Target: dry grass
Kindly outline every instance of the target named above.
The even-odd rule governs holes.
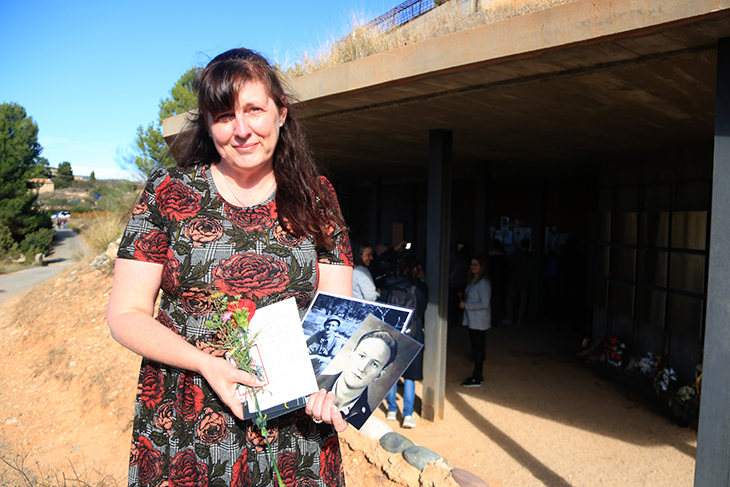
[[[109,244],[117,239],[122,234],[128,215],[118,212],[106,212],[91,217],[84,221],[81,235],[93,254],[98,254],[106,251]]]
[[[298,61],[284,69],[284,74],[291,79],[358,59],[433,38],[549,8],[575,1],[570,0],[483,0],[479,2],[479,12],[469,14],[462,13],[449,2],[427,13],[431,20],[426,22],[420,17],[399,27],[387,30],[377,27],[367,27],[367,22],[353,15],[351,33],[343,39],[331,41],[313,52],[305,52]]]
[[[36,462],[35,469],[29,463],[29,455],[25,453],[14,453],[12,454],[0,454],[0,465],[4,465],[5,469],[2,479],[3,482],[12,482],[17,486],[36,487],[115,487],[119,485],[114,478],[94,470],[83,470],[91,473],[80,474],[70,461],[68,471],[60,471],[49,468],[43,469]]]

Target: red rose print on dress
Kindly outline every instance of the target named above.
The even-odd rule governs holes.
[[[219,357],[225,357],[226,351],[215,347],[212,343],[206,341],[200,340],[196,340],[195,346],[199,349],[214,356]]]
[[[196,429],[197,434],[203,444],[212,445],[220,442],[228,436],[228,429],[225,416],[221,413],[217,412],[210,408],[206,408],[203,412],[203,416],[197,424]]]
[[[180,270],[180,263],[174,256],[172,249],[168,249],[167,258],[164,264],[161,280],[161,288],[168,293],[174,293],[179,284]]]
[[[180,301],[184,311],[188,314],[194,316],[204,315],[212,312],[214,308],[208,291],[197,288],[191,288],[191,289],[180,291],[179,294]]]
[[[296,453],[289,451],[280,452],[277,463],[281,478],[284,484],[288,487],[294,487],[294,484],[296,477],[297,464],[296,459]]]
[[[277,225],[273,231],[273,235],[276,241],[281,245],[288,248],[295,248],[299,246],[306,239],[303,237],[298,237],[286,231],[281,225]]]
[[[154,229],[149,232],[141,234],[134,244],[135,248],[134,255],[135,260],[160,264],[164,264],[168,260],[169,237],[164,232]]]
[[[164,311],[160,311],[157,317],[157,321],[159,322],[166,327],[176,332],[177,332],[177,329],[173,321],[168,314]]]
[[[137,460],[139,480],[140,485],[147,485],[160,475],[162,464],[162,454],[158,451],[154,449],[150,440],[144,436],[140,436],[137,443]]]
[[[329,485],[337,485],[340,479],[341,457],[338,439],[337,435],[327,439],[320,453],[320,476],[325,483]]]
[[[191,449],[187,449],[177,453],[171,460],[169,470],[169,480],[170,484],[178,487],[208,487],[207,469],[206,465],[198,462],[195,452]]]
[[[164,392],[163,385],[163,376],[161,371],[158,367],[150,365],[146,365],[141,383],[141,401],[144,406],[150,409],[154,409],[161,400]]]
[[[191,220],[184,229],[185,236],[192,241],[194,246],[201,246],[207,243],[213,242],[221,238],[224,232],[223,224],[218,219],[207,217],[201,217]]]
[[[194,421],[203,407],[204,395],[200,387],[193,383],[192,373],[188,373],[181,376],[178,384],[176,393],[175,410],[187,421]]]
[[[154,419],[156,428],[166,430],[168,434],[170,434],[174,419],[174,402],[170,400],[160,403],[156,410]]]
[[[296,479],[294,486],[295,487],[317,487],[317,483],[314,479],[307,477],[300,477]],[[344,482],[341,484],[344,485]]]
[[[241,454],[232,467],[232,478],[231,487],[249,487],[251,483],[251,476],[247,458],[247,450],[244,448]]]
[[[294,297],[296,301],[298,309],[304,309],[308,307],[311,300],[312,295],[308,292],[304,291],[296,291],[294,292],[289,292],[280,294],[275,300],[275,302],[279,302],[289,298]]]
[[[227,217],[233,225],[246,231],[261,231],[271,227],[277,219],[276,204],[272,201],[263,206],[254,208],[241,208],[226,204],[224,210]]]
[[[149,196],[147,191],[143,191],[141,195],[140,199],[132,211],[132,215],[140,215],[146,213],[148,209],[148,202]]]
[[[246,442],[252,446],[256,451],[261,452],[266,451],[266,441],[265,439],[256,426],[250,423],[246,430]],[[272,445],[276,444],[278,437],[278,427],[274,425],[270,425],[268,429],[269,441]]]
[[[342,264],[346,266],[354,266],[353,256],[350,239],[348,235],[342,235],[338,243],[339,256],[342,261]]]
[[[286,263],[266,255],[261,255],[250,253],[232,255],[231,259],[222,259],[218,266],[214,268],[212,273],[215,287],[222,292],[231,296],[242,295],[253,295],[259,298],[263,298],[284,290],[290,281],[287,271]]]
[[[172,220],[179,221],[196,215],[200,208],[200,204],[201,196],[194,192],[187,186],[178,180],[171,180],[169,174],[164,181],[158,187],[156,193],[156,200],[162,213]]]

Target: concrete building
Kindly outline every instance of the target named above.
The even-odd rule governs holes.
[[[695,486],[726,485],[730,482],[730,375],[730,330],[726,325],[730,308],[730,248],[727,243],[730,213],[730,3],[723,0],[575,0],[401,47],[291,80],[300,98],[299,112],[312,144],[334,181],[355,238],[375,243],[405,238],[426,264],[430,298],[427,320],[426,363],[431,366],[424,381],[424,418],[437,419],[442,415],[449,245],[461,240],[481,254],[506,217],[531,233],[534,263],[529,318],[542,320],[546,307],[546,291],[540,277],[545,251],[554,234],[571,237],[586,260],[584,293],[575,297],[580,313],[574,330],[589,336],[624,336],[632,340],[635,356],[650,351],[664,355],[683,381],[691,380],[698,363],[705,362]],[[179,119],[165,122],[165,137],[172,137],[180,130]]]

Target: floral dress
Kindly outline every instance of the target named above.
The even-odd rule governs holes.
[[[163,264],[158,322],[186,338],[188,342],[211,353],[216,353],[211,345],[212,335],[205,323],[213,309],[209,296],[216,291],[252,299],[259,307],[294,296],[303,315],[317,288],[317,263],[352,265],[352,253],[345,229],[335,229],[337,246],[332,251],[316,248],[311,239],[290,235],[279,224],[274,193],[259,205],[243,208],[232,205],[218,194],[208,164],[190,168],[159,169],[152,174],[132,215],[121,241],[118,258]],[[276,480],[263,437],[252,421],[242,421],[232,416],[200,374],[143,359],[137,392],[128,485],[143,486],[253,486],[276,485]],[[330,424],[315,424],[302,409],[269,421],[270,442],[284,483],[288,486],[344,485],[338,436]],[[321,183],[329,191],[335,192],[327,179],[321,177]]]

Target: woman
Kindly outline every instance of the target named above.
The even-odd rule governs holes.
[[[129,485],[274,485],[276,481],[263,437],[251,421],[242,421],[243,409],[234,392],[239,383],[255,387],[260,381],[213,353],[213,335],[205,324],[212,310],[210,294],[217,291],[252,299],[259,307],[294,296],[302,315],[317,289],[345,295],[351,294],[352,259],[345,227],[333,188],[318,172],[278,76],[263,56],[246,49],[235,49],[217,56],[198,75],[199,110],[190,143],[177,168],[157,170],[151,175],[121,241],[107,315],[113,338],[143,357],[137,396],[129,477]],[[268,431],[277,464],[286,485],[303,476],[321,485],[344,485],[337,434],[347,427],[330,394],[322,390],[310,397],[305,409],[268,421]],[[162,293],[157,318],[152,317],[159,289]]]
[[[386,290],[384,294],[392,294],[395,289],[408,291],[415,297],[415,309],[409,325],[409,335],[423,344],[425,338],[423,326],[425,312],[428,301],[428,288],[421,278],[423,274],[423,268],[416,257],[412,255],[405,255],[400,261],[396,269],[396,276],[386,278]],[[403,428],[415,428],[416,424],[413,417],[415,394],[415,380],[423,380],[423,348],[402,375],[404,381],[403,404]],[[395,421],[397,418],[397,404],[396,399],[398,382],[397,381],[386,396],[388,411],[385,419]]]
[[[369,245],[359,243],[354,246],[354,252],[355,266],[353,272],[352,293],[353,297],[370,301],[376,301],[379,295],[371,274],[368,268],[373,258],[373,248]]]
[[[491,286],[486,274],[486,259],[480,255],[472,258],[470,266],[470,270],[465,291],[465,300],[460,301],[460,308],[465,310],[462,321],[463,326],[468,326],[474,362],[474,367],[472,375],[460,384],[465,387],[480,387],[483,382],[483,365],[485,357],[486,337],[486,332],[491,326],[491,314],[490,310],[491,292]]]

